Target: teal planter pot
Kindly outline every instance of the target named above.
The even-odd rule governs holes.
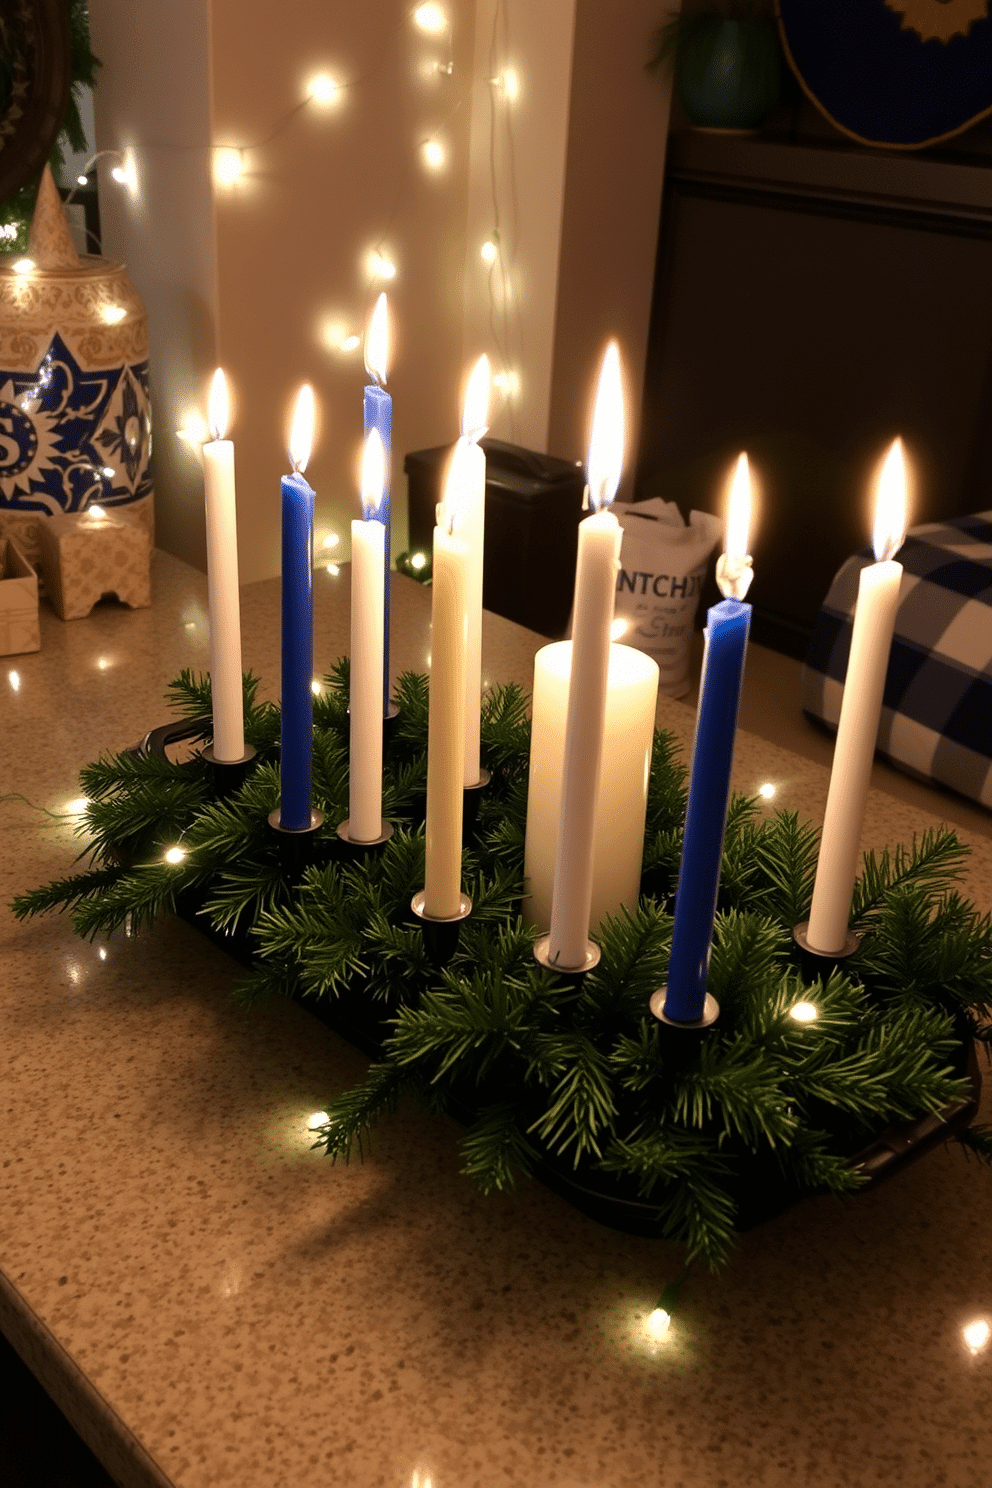
[[[698,126],[717,129],[751,129],[758,126],[778,100],[781,86],[782,55],[774,23],[766,19],[729,20],[713,17],[682,28],[675,71],[678,96],[690,120]]]

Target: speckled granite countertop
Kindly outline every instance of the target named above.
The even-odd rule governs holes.
[[[309,1150],[305,1119],[363,1069],[363,1058],[290,1003],[240,1014],[229,995],[238,969],[181,922],[165,921],[146,936],[81,943],[58,918],[15,924],[6,906],[14,891],[66,872],[74,847],[70,829],[13,798],[0,801],[0,945],[0,1325],[121,1484],[255,1488],[408,1488],[417,1472],[439,1488],[621,1488],[903,1484],[905,1488],[975,1488],[992,1480],[992,1347],[970,1356],[960,1328],[992,1308],[992,1174],[943,1149],[851,1206],[812,1200],[743,1238],[725,1274],[694,1277],[668,1342],[652,1354],[639,1327],[678,1259],[662,1244],[619,1236],[578,1215],[537,1183],[488,1201],[460,1177],[450,1123],[414,1111],[378,1131],[371,1160],[337,1168]],[[205,580],[174,560],[156,555],[154,608],[131,613],[110,605],[70,625],[44,614],[42,652],[0,662],[1,787],[56,812],[77,794],[76,770],[104,748],[121,748],[168,717],[162,690],[183,664],[206,668]],[[825,770],[742,734],[735,771],[742,789],[772,778],[784,803],[818,818],[827,792]],[[278,587],[273,581],[244,590],[245,657],[271,696],[278,685]],[[429,594],[403,578],[394,581],[394,667],[424,667]],[[347,576],[317,575],[317,670],[347,648]],[[487,616],[487,675],[527,682],[537,637]],[[904,804],[873,793],[865,840],[895,843],[928,823]],[[987,909],[992,901],[992,843],[978,839],[968,889]],[[689,741],[693,714],[663,699],[659,720]]]

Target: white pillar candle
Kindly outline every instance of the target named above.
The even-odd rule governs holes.
[[[379,431],[373,427],[365,442],[362,469],[362,504],[367,518],[352,521],[350,701],[349,837],[356,842],[375,842],[382,833],[383,679],[384,657],[384,578],[385,526],[369,512],[378,510],[385,484],[385,450]]]
[[[203,446],[213,722],[213,751],[220,761],[239,761],[245,754],[243,707],[236,502],[233,442],[225,438],[229,412],[227,387],[223,372],[218,367],[211,386],[208,421],[213,438]]]
[[[904,540],[906,520],[906,479],[901,440],[895,440],[885,461],[878,486],[874,533],[875,563],[862,570],[859,588],[808,929],[807,941],[814,950],[831,955],[844,949],[859,858],[859,845],[881,712],[890,649],[898,607],[903,566],[892,559]]]
[[[589,495],[596,512],[580,523],[573,611],[571,664],[562,783],[562,795],[548,951],[549,962],[565,969],[581,969],[586,962],[592,894],[596,807],[605,727],[608,669],[616,582],[622,533],[617,517],[608,509],[619,483],[623,448],[623,408],[618,347],[611,341],[604,356],[598,388],[588,463]]]
[[[632,646],[610,645],[602,763],[594,815],[593,872],[589,924],[596,929],[607,914],[616,914],[623,904],[635,909],[639,897],[648,785],[659,677],[658,663]],[[526,898],[524,908],[526,921],[546,931],[550,925],[561,808],[562,774],[565,750],[565,726],[573,644],[566,641],[543,647],[535,657],[532,730],[525,855]]]
[[[465,749],[465,669],[467,638],[468,548],[458,531],[459,511],[450,469],[444,499],[438,510],[439,523],[433,533],[431,664],[429,699],[424,914],[440,919],[456,917],[460,910],[464,757]]]
[[[453,458],[457,463],[461,490],[459,499],[462,515],[458,530],[468,549],[464,785],[467,789],[477,785],[481,777],[480,744],[482,627],[486,466],[486,456],[477,443],[487,431],[490,373],[488,357],[482,355],[475,364],[469,379],[463,407],[462,430]]]

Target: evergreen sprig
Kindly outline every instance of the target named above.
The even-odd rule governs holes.
[[[348,661],[343,658],[326,675],[314,700],[314,800],[325,816],[312,863],[297,881],[288,878],[267,817],[279,801],[279,709],[257,697],[257,678],[244,678],[246,737],[260,757],[240,788],[219,799],[213,770],[198,753],[182,764],[139,752],[103,757],[83,770],[85,871],[18,896],[13,908],[20,917],[66,908],[80,935],[149,923],[163,909],[195,914],[252,965],[237,994],[245,1007],[276,994],[319,1003],[381,1049],[365,1079],[330,1102],[315,1141],[334,1159],[364,1154],[371,1132],[404,1092],[468,1121],[461,1147],[462,1170],[487,1191],[503,1191],[534,1170],[638,1206],[642,1221],[712,1266],[724,1262],[737,1225],[748,1222],[760,1192],[771,1209],[809,1192],[851,1193],[867,1181],[852,1158],[868,1136],[893,1123],[939,1112],[964,1096],[963,1052],[971,1034],[992,1046],[992,916],[981,917],[956,890],[965,850],[950,831],[927,832],[910,846],[866,857],[853,908],[863,943],[843,969],[807,986],[792,940],[792,927],[809,914],[818,848],[817,832],[792,811],[763,816],[755,800],[735,795],[728,814],[708,985],[722,1007],[718,1024],[689,1051],[648,1013],[648,1001],[667,976],[687,774],[668,735],[656,734],[649,779],[642,896],[599,927],[600,964],[577,984],[553,976],[533,959],[536,931],[521,919],[529,744],[526,698],[515,685],[486,692],[481,716],[482,760],[492,776],[461,871],[474,908],[448,966],[434,967],[409,903],[423,883],[428,681],[409,673],[397,685],[400,714],[384,749],[384,811],[396,830],[384,848],[359,862],[348,859],[334,829],[348,810]],[[185,671],[169,687],[170,703],[202,742],[212,733],[210,679]],[[992,1164],[992,1129],[972,1126],[961,1139],[966,1151]],[[815,1004],[816,1022],[798,1023],[791,1012],[800,1000]]]

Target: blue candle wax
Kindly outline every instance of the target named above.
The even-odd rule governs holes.
[[[315,494],[300,472],[282,477],[282,624],[281,643],[282,665],[282,728],[280,825],[286,830],[302,830],[310,828],[312,803],[313,669],[313,523]]]
[[[363,514],[366,520],[375,519],[383,523],[385,529],[384,556],[383,676],[384,682],[383,710],[385,716],[388,712],[390,687],[390,494],[391,456],[391,424],[392,398],[379,384],[370,384],[364,389],[364,432],[366,439],[373,427],[378,430],[383,443],[385,462],[385,478],[381,503],[376,510],[366,510]]]
[[[725,599],[708,610],[705,648],[681,866],[677,891],[665,1015],[675,1022],[692,1023],[703,1017],[730,784],[730,778],[751,610],[751,605],[735,599]]]

